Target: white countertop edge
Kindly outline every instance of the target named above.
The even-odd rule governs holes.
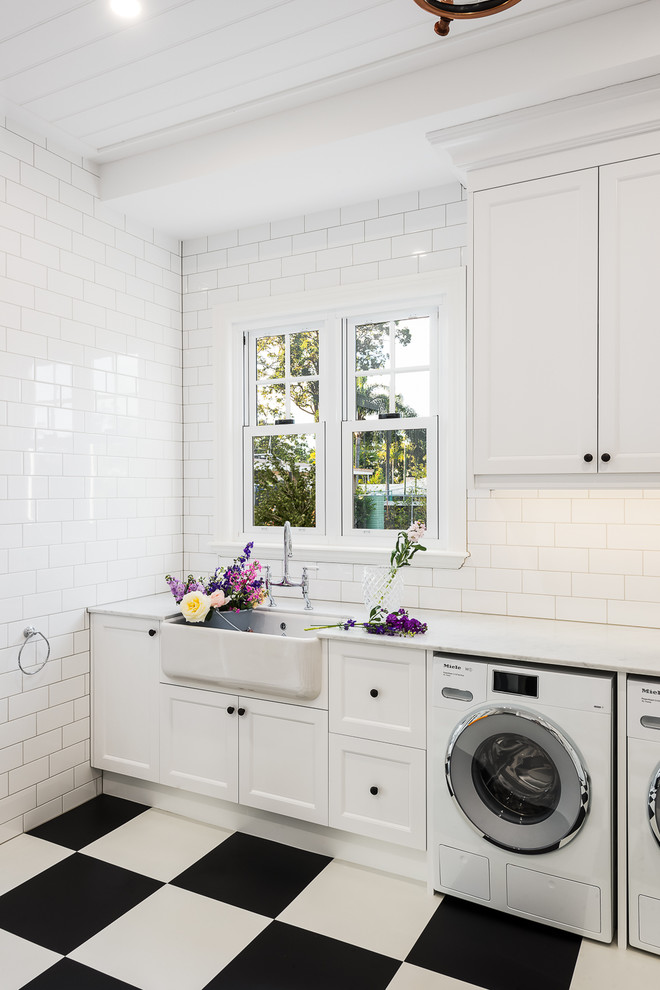
[[[660,629],[473,613],[410,609],[410,615],[428,623],[428,632],[414,637],[375,636],[357,627],[347,631],[337,628],[319,630],[319,636],[333,640],[353,639],[362,643],[390,645],[448,653],[455,653],[515,662],[545,663],[640,674],[660,677]],[[91,614],[112,615],[157,620],[162,620],[180,614],[171,595],[166,593],[127,601],[94,606],[87,609]],[[366,618],[363,605],[332,603],[314,603],[313,611],[306,612],[301,607],[277,605],[277,614],[295,613],[306,617],[310,626],[318,622],[355,618],[359,623]]]

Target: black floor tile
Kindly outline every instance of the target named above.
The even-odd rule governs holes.
[[[569,990],[581,943],[579,936],[450,897],[445,897],[406,959],[409,963],[491,990]]]
[[[399,961],[377,953],[279,922],[274,921],[208,984],[205,990],[313,990],[385,990],[400,966]]]
[[[33,980],[23,986],[22,990],[136,990],[135,986],[126,983],[87,967],[72,960],[64,958]]]
[[[64,955],[69,953],[161,887],[163,883],[81,854],[75,853],[0,897],[0,928]]]
[[[62,845],[68,848],[78,850],[148,810],[147,806],[107,795],[101,795],[31,830],[29,834],[48,841]]]
[[[171,884],[274,919],[330,862],[331,858],[297,849],[278,843],[240,833],[234,833],[213,850],[173,880]]]

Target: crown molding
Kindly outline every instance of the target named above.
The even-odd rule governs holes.
[[[448,154],[459,179],[471,190],[483,186],[499,170],[523,163],[522,172],[534,172],[533,163],[553,159],[559,171],[566,156],[572,155],[571,167],[585,167],[628,156],[627,142],[638,141],[640,155],[660,152],[660,73],[643,78],[603,88],[427,133],[427,140],[435,147]],[[609,146],[610,156],[603,150]]]

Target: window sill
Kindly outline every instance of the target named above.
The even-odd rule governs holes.
[[[359,564],[388,564],[391,548],[381,548],[350,546],[344,547],[296,543],[294,538],[294,554],[297,561],[304,564],[308,562]],[[416,557],[414,566],[453,569],[460,569],[470,555],[467,550],[457,551],[427,549],[423,554]],[[218,555],[234,558],[244,550],[245,542],[211,541],[209,545]],[[275,543],[257,542],[255,557],[268,560],[281,558],[283,550],[282,543],[280,539]]]

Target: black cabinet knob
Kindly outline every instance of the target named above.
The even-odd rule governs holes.
[[[373,698],[377,698],[379,695],[379,691],[374,688],[370,690],[370,696]]]
[[[610,461],[611,457],[612,456],[608,453],[603,453],[601,456],[601,460],[606,463]]]
[[[247,713],[246,712],[245,708],[239,707],[238,710],[238,715],[241,717],[245,715]]]
[[[376,786],[371,786],[370,789],[370,794],[374,796],[378,795],[380,789]]]
[[[590,453],[588,453],[584,455],[584,461],[588,463],[592,461],[594,456]]]
[[[148,633],[150,637],[154,637],[157,633],[156,629],[149,629]]]
[[[235,708],[234,706],[228,706],[226,710],[229,715],[233,715]]]

